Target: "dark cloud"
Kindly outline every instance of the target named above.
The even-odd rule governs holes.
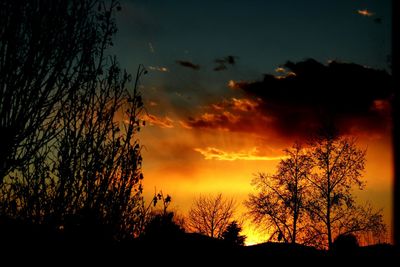
[[[284,65],[286,72],[277,76],[266,74],[263,80],[254,82],[240,82],[230,81],[229,86],[238,90],[242,90],[247,94],[247,98],[232,100],[229,105],[226,103],[212,104],[206,112],[198,117],[188,119],[188,127],[197,128],[220,129],[225,130],[256,133],[260,135],[267,135],[277,138],[303,139],[307,137],[328,121],[333,121],[343,133],[360,134],[377,134],[388,130],[390,119],[391,77],[387,72],[369,68],[356,64],[333,62],[325,65],[311,59],[296,63],[288,62]],[[250,109],[241,108],[245,103],[252,104]]]
[[[215,68],[214,67],[214,71],[220,71],[225,70],[228,68],[227,65],[235,65],[237,57],[235,56],[230,55],[223,58],[218,58],[213,61],[217,64]]]
[[[213,70],[216,71],[220,71],[228,69],[226,68],[228,67],[224,64],[220,64],[216,66]]]
[[[187,61],[177,60],[176,63],[184,67],[190,68],[194,70],[198,70],[200,69],[200,65],[192,63],[193,62]]]
[[[332,62],[327,65],[324,65],[314,60],[310,59],[299,63],[287,62],[284,66],[291,71],[292,75],[280,78],[267,74],[262,81],[250,83],[243,83],[241,88],[248,94],[260,97],[267,102],[297,108],[307,108],[328,110],[333,113],[347,115],[364,114],[369,112],[374,100],[385,99],[389,98],[391,94],[390,76],[387,72],[370,68],[355,64]]]
[[[282,130],[302,130],[297,128],[298,121],[306,121],[310,124],[317,125],[320,120],[331,119],[348,129],[350,125],[346,125],[348,121],[359,121],[363,123],[365,128],[383,127],[383,123],[387,121],[388,112],[384,111],[389,106],[381,104],[389,101],[392,93],[391,88],[391,77],[386,71],[374,69],[351,63],[330,62],[327,66],[314,60],[310,59],[299,63],[288,62],[284,65],[289,71],[287,76],[278,78],[267,73],[262,81],[250,83],[242,83],[240,88],[250,95],[256,96],[263,100],[263,110],[279,118]]]

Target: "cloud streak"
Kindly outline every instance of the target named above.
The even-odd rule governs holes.
[[[229,56],[222,58],[218,58],[213,61],[218,65],[215,66],[213,70],[216,71],[228,70],[227,69],[229,68],[226,66],[231,65],[235,65],[236,63],[236,56],[229,55]]]
[[[204,156],[205,160],[231,161],[239,160],[254,161],[275,161],[280,160],[286,158],[285,156],[277,156],[273,157],[269,156],[261,155],[256,147],[246,151],[246,150],[236,152],[228,151],[224,151],[220,149],[213,147],[207,147],[203,149],[201,148],[195,148],[194,150]]]
[[[148,69],[152,71],[164,72],[168,72],[168,69],[166,67],[152,66],[148,66]]]
[[[202,114],[196,117],[189,117],[187,121],[181,123],[182,127],[189,129],[197,128],[206,129],[216,129],[228,131],[245,131],[254,124],[253,118],[258,117],[258,108],[261,103],[259,99],[254,100],[249,98],[233,98],[204,107],[207,110]]]
[[[197,118],[189,118],[188,122],[186,123],[184,127],[187,128],[208,128],[215,129],[228,130],[230,129],[229,125],[233,125],[237,123],[240,119],[240,117],[239,116],[234,114],[229,111],[223,111],[221,112],[213,113],[209,113],[207,112],[201,115]]]
[[[173,120],[168,117],[161,118],[151,114],[147,114],[146,116],[145,114],[144,120],[150,124],[150,125],[157,126],[161,128],[174,128],[173,121]]]
[[[194,70],[198,70],[200,69],[200,65],[196,64],[193,63],[189,61],[177,60],[176,63],[184,67],[189,68]]]
[[[155,50],[153,45],[150,41],[148,44],[149,48],[149,51],[154,54],[155,52]]]
[[[240,81],[230,80],[227,85],[230,89],[241,89],[250,83],[245,81]]]
[[[366,9],[360,9],[362,10],[357,10],[357,12],[358,14],[363,16],[370,17],[375,15],[374,13]]]

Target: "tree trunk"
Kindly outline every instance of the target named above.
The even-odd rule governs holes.
[[[297,214],[296,210],[294,216],[293,229],[292,240],[292,244],[295,244],[296,242],[296,236],[297,232],[296,234],[297,228]]]
[[[327,202],[327,206],[326,223],[327,228],[328,242],[328,249],[331,250],[332,246],[332,235],[331,230],[330,213],[331,209],[330,202],[330,194],[328,194]]]

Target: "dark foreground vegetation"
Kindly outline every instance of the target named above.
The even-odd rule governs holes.
[[[250,246],[238,246],[224,240],[193,233],[175,232],[164,233],[157,237],[153,236],[127,240],[117,242],[107,237],[107,231],[100,226],[82,224],[72,229],[55,229],[41,225],[30,225],[16,221],[8,221],[3,218],[0,225],[1,243],[1,254],[3,260],[12,260],[16,263],[22,262],[39,263],[50,263],[54,262],[71,263],[81,262],[94,263],[101,263],[110,262],[117,263],[128,262],[136,263],[143,260],[152,266],[158,264],[169,266],[176,265],[219,264],[258,263],[262,262],[266,263],[277,262],[283,264],[295,261],[303,262],[311,259],[310,264],[321,262],[339,262],[343,259],[367,263],[371,260],[378,260],[382,262],[388,262],[399,257],[395,247],[389,244],[383,244],[361,247],[351,242],[338,242],[331,251],[321,250],[311,247],[295,244],[269,242]]]

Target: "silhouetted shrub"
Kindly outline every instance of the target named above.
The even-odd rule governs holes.
[[[233,245],[243,246],[246,238],[246,236],[240,235],[240,233],[242,230],[242,229],[235,220],[229,224],[224,232],[223,231],[222,237],[224,240]]]
[[[351,254],[355,254],[358,248],[359,248],[359,244],[356,236],[352,234],[344,234],[338,236],[333,243],[332,250],[333,253],[338,254],[347,254],[347,255]]]
[[[175,240],[179,238],[183,235],[184,231],[174,220],[174,212],[164,212],[166,213],[157,214],[153,216],[146,226],[143,234],[142,238],[146,240]]]

